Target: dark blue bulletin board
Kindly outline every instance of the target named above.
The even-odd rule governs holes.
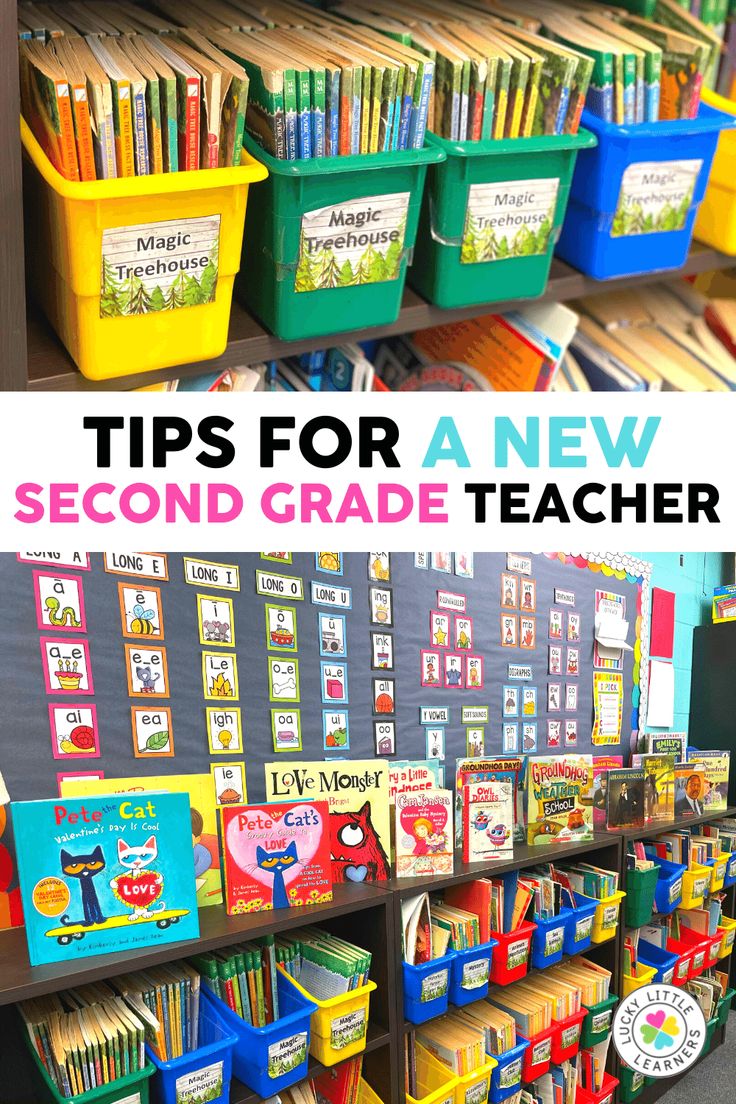
[[[649,596],[649,565],[630,556],[562,556],[444,553],[398,554],[373,553],[175,554],[21,553],[0,555],[0,690],[4,704],[0,742],[0,770],[13,800],[56,796],[58,772],[102,771],[109,777],[208,772],[213,765],[236,761],[246,763],[248,798],[257,801],[264,797],[263,764],[282,754],[311,761],[328,757],[373,758],[377,752],[401,759],[422,758],[443,743],[448,785],[452,781],[455,758],[468,752],[468,728],[481,728],[485,754],[502,752],[502,701],[511,666],[530,668],[529,677],[515,685],[536,687],[536,749],[547,753],[547,721],[576,720],[578,751],[591,751],[593,627],[596,589],[608,590],[624,597],[634,651],[625,653],[622,742],[600,750],[627,753],[645,703]],[[536,611],[502,611],[535,622],[535,647],[501,646],[502,576],[510,561],[531,572],[513,571],[519,590],[529,580],[535,584]],[[577,675],[549,675],[549,609],[560,610],[565,637],[570,613],[579,616]],[[433,650],[430,621],[440,590],[448,595],[450,647],[439,646],[439,685],[421,686],[422,650]],[[203,653],[228,676],[233,655],[237,666],[237,700],[204,699]],[[241,711],[242,751],[235,730],[215,752],[208,738],[207,711]],[[463,605],[472,622],[471,648],[455,648],[455,607]],[[461,686],[443,685],[445,653],[463,656]],[[134,751],[132,709],[140,721],[150,715],[142,750]],[[55,718],[70,731],[51,733],[50,706],[67,705],[71,720]],[[564,708],[553,714],[547,709],[549,682],[560,682]],[[267,604],[295,610],[295,624],[276,620],[267,623]],[[483,659],[478,688],[467,687],[468,654]],[[270,701],[270,686],[291,694],[290,681],[298,681],[299,702]],[[75,732],[80,746],[65,758],[60,737],[90,726],[95,732]],[[140,693],[131,697],[126,667],[141,667]],[[564,712],[565,684],[577,686],[577,710]],[[45,675],[42,639],[60,642]],[[95,709],[94,725],[75,722],[74,709]],[[89,661],[93,693],[82,693],[81,668]],[[208,640],[200,641],[198,594],[206,601],[202,615]],[[300,751],[294,744],[294,711],[299,710]],[[165,668],[150,659],[165,648]],[[488,720],[463,720],[463,709],[474,713]],[[555,602],[563,591],[574,605]],[[61,592],[53,589],[56,577],[63,576]],[[379,669],[389,655],[393,668]],[[431,720],[446,709],[445,722]],[[162,618],[163,640],[155,634]]]

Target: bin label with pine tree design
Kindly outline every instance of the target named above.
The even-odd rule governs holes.
[[[207,1102],[219,1100],[223,1093],[223,1062],[220,1061],[177,1078],[175,1086],[176,1104],[207,1104]]]
[[[125,317],[196,306],[214,302],[217,288],[220,215],[207,216],[104,229],[102,236],[100,314],[102,318]]]
[[[307,1054],[307,1032],[299,1032],[299,1033],[277,1041],[269,1045],[267,1055],[268,1064],[267,1068],[268,1076],[272,1079],[276,1079],[294,1070],[306,1060]]]
[[[688,160],[657,162],[642,162],[629,165],[623,175],[619,197],[611,231],[611,237],[633,236],[644,234],[677,231],[684,229],[692,204],[695,187],[703,164],[703,160]]]
[[[392,281],[400,278],[410,193],[403,192],[365,197],[306,212],[302,216],[298,259],[295,278],[295,292],[316,291]]]
[[[550,246],[560,182],[559,177],[542,179],[473,184],[469,189],[461,251],[461,264],[472,264],[546,254]]]

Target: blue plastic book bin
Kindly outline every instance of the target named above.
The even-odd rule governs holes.
[[[451,965],[449,1001],[458,1007],[483,999],[488,994],[489,978],[493,949],[498,944],[494,939],[475,947],[464,950],[455,950]]]
[[[730,857],[727,864],[726,873],[724,880],[724,889],[736,884],[736,851]]]
[[[531,961],[533,968],[542,969],[558,963],[562,958],[564,951],[564,942],[568,924],[570,920],[571,910],[563,907],[557,916],[545,920],[535,916],[536,930],[533,934],[531,948]]]
[[[198,1049],[166,1062],[160,1060],[147,1044],[146,1051],[149,1059],[157,1069],[152,1084],[154,1098],[157,1104],[179,1104],[180,1100],[199,1099],[206,1100],[212,1104],[227,1104],[230,1099],[230,1085],[232,1070],[232,1051],[238,1040],[235,1032],[230,1029],[218,1011],[208,991],[202,987],[200,997]]]
[[[674,863],[668,860],[656,858],[652,851],[647,850],[647,857],[655,858],[660,868],[655,894],[654,907],[656,912],[662,914],[671,914],[680,904],[682,899],[683,881],[683,875],[686,869],[685,865]]]
[[[500,1055],[495,1055],[494,1058],[497,1064],[492,1070],[490,1083],[489,1098],[492,1104],[499,1104],[517,1092],[522,1082],[522,1071],[524,1056],[529,1044],[528,1039],[522,1039],[516,1046]]]
[[[237,1038],[232,1053],[232,1066],[236,1077],[264,1099],[307,1077],[311,1016],[318,1006],[306,999],[284,976],[277,972],[277,987],[280,1017],[273,1023],[261,1028],[251,1027],[217,997],[211,994],[207,995],[221,1018]]]
[[[645,965],[655,968],[657,972],[652,980],[664,984],[673,984],[676,966],[678,961],[678,955],[668,952],[649,942],[640,939],[638,944],[639,960]]]
[[[622,126],[606,123],[584,109],[581,124],[599,138],[597,147],[580,150],[571,189],[571,198],[555,254],[578,269],[599,280],[635,274],[679,269],[684,264],[690,247],[696,215],[704,195],[721,130],[736,126],[736,118],[702,103],[697,118]]]
[[[404,1008],[405,1018],[414,1024],[420,1024],[446,1012],[448,1007],[450,984],[450,978],[455,951],[420,965],[414,966],[403,962]]]
[[[591,946],[592,938],[593,919],[596,911],[598,902],[592,898],[588,898],[580,894],[575,894],[575,907],[567,910],[568,914],[563,945],[563,954],[568,955],[575,955],[587,950]]]

